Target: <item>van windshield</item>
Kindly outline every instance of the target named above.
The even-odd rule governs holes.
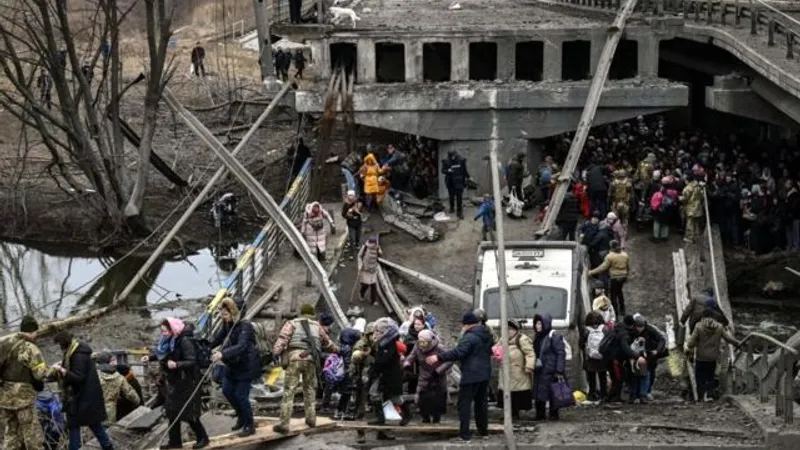
[[[553,319],[566,319],[567,309],[567,291],[562,288],[526,284],[515,286],[509,286],[508,314],[510,318],[532,318],[538,314],[549,313]],[[500,296],[498,288],[490,288],[483,293],[483,307],[489,319],[500,319]]]

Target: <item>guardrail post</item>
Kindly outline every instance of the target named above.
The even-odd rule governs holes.
[[[789,59],[793,59],[793,50],[794,34],[790,31],[787,28],[786,32],[787,46],[787,53],[786,58]]]
[[[750,34],[753,35],[757,35],[757,28],[758,14],[757,10],[751,7],[750,11],[751,29]]]
[[[759,399],[761,403],[766,403],[768,400],[769,391],[769,387],[766,382],[766,378],[769,371],[768,359],[769,353],[769,348],[766,341],[762,344],[760,353],[759,364],[762,370],[763,378],[759,380]]]
[[[726,25],[727,6],[728,5],[724,2],[720,4],[720,20],[722,25]]]
[[[785,393],[783,388],[785,387],[784,378],[786,375],[786,352],[782,349],[778,349],[778,356],[775,386],[775,416],[780,417],[784,415],[784,410],[785,404],[784,399]]]
[[[701,4],[698,0],[693,2],[694,14],[694,18],[695,22],[700,20],[700,16]]]
[[[705,2],[706,4],[706,23],[710,25],[713,21],[713,11],[714,5],[713,1],[708,0],[710,1]]]
[[[784,379],[784,418],[786,424],[793,424],[794,393],[794,388],[793,369],[797,358],[789,352],[784,352],[786,353],[785,357],[786,361],[785,365],[786,369],[786,373]]]
[[[768,23],[768,41],[767,45],[770,46],[774,46],[775,44],[774,40],[775,26],[775,21],[771,18]]]

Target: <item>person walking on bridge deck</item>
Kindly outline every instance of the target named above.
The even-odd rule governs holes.
[[[127,399],[130,403],[137,404],[141,403],[141,398],[131,384],[129,384],[125,377],[117,371],[116,364],[111,363],[116,361],[110,353],[104,352],[99,354],[95,357],[95,361],[98,366],[98,373],[103,394],[107,416],[107,426],[117,420],[117,407],[118,401],[122,398]]]
[[[741,345],[731,334],[726,331],[723,325],[714,318],[714,312],[710,309],[705,309],[702,314],[702,320],[697,324],[687,342],[687,357],[695,360],[695,374],[698,398],[702,401],[710,401],[714,388],[714,381],[717,361],[720,355],[720,345],[722,339],[736,346]]]
[[[336,234],[335,222],[331,216],[317,201],[309,203],[305,208],[305,211],[300,228],[300,231],[303,235],[312,254],[321,262],[326,262],[327,240],[328,231],[331,234]],[[306,273],[306,285],[310,287],[312,278],[310,268]],[[326,222],[330,226],[329,231],[326,228]]]
[[[34,404],[38,392],[44,388],[43,381],[50,373],[40,349],[36,346],[37,333],[39,325],[33,316],[23,316],[20,326],[20,332],[0,343],[0,415],[0,426],[4,426],[5,431],[2,448],[6,450],[39,450],[43,448],[44,440],[42,429],[38,421]]]
[[[302,380],[305,419],[306,425],[312,428],[316,426],[316,414],[315,405],[318,380],[318,373],[319,355],[323,350],[330,353],[338,353],[339,349],[330,339],[327,334],[317,321],[313,320],[315,313],[314,305],[305,304],[300,307],[300,317],[286,322],[281,329],[273,348],[273,354],[277,357],[285,354],[283,362],[286,367],[284,386],[284,394],[282,399],[279,423],[273,427],[274,431],[280,433],[288,433],[290,429],[290,421],[293,410],[295,390]]]
[[[602,264],[588,272],[588,276],[593,276],[601,273],[608,272],[610,297],[614,309],[619,316],[625,316],[625,304],[623,288],[628,276],[630,267],[630,259],[627,253],[621,250],[619,242],[615,240],[611,242],[611,250],[606,256]]]

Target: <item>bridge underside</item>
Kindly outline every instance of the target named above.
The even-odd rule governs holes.
[[[421,85],[398,84],[357,86],[354,93],[355,122],[363,125],[422,136],[443,141],[471,141],[545,138],[576,129],[589,89],[589,81],[584,82],[477,84]],[[626,80],[610,82],[604,91],[594,123],[599,125],[688,105],[688,89],[684,84],[655,79],[651,80]],[[323,112],[323,94],[315,91],[299,91],[296,95],[297,112],[318,113]]]

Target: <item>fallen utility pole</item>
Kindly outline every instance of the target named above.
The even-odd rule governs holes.
[[[501,343],[503,349],[501,373],[504,388],[503,393],[504,426],[507,448],[513,450],[517,448],[513,430],[510,388],[511,384],[510,367],[510,354],[508,316],[508,291],[505,258],[504,227],[504,216],[498,171],[497,140],[497,118],[495,109],[493,107],[492,112],[493,131],[490,146],[490,161],[496,223],[496,227],[498,280],[500,307]],[[492,98],[496,100],[496,90]]]
[[[638,0],[627,0],[617,15],[608,32],[607,38],[591,84],[586,103],[568,154],[562,170],[554,193],[549,203],[545,217],[540,228],[536,234],[543,237],[550,232],[554,225],[564,199],[569,188],[570,182],[579,160],[586,140],[591,129],[593,122],[614,55],[623,33],[626,22],[632,13]]]
[[[164,89],[164,99],[167,104],[208,147],[212,149],[223,163],[244,185],[247,190],[251,192],[277,226],[286,236],[301,256],[304,262],[311,272],[325,300],[337,323],[342,329],[348,327],[348,321],[335,295],[325,270],[317,259],[311,252],[304,238],[286,214],[279,206],[266,190],[244,166],[231,155],[228,151],[205,126],[175,99],[168,87]]]
[[[144,276],[153,264],[160,256],[191,216],[204,201],[214,186],[227,172],[227,167],[224,165],[219,168],[206,185],[164,238],[148,259],[131,280],[119,296],[115,299],[114,304],[122,302],[129,295]],[[287,83],[275,97],[270,104],[261,115],[256,120],[251,128],[237,145],[230,155],[233,158],[242,150],[261,125],[275,108],[284,95],[288,92],[291,86]]]
[[[426,275],[382,258],[379,258],[379,262],[395,270],[412,278],[414,278],[430,286],[440,290],[456,298],[472,305],[473,301],[472,295],[446,284]]]

